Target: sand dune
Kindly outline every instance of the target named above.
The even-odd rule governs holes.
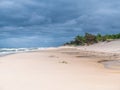
[[[120,39],[116,40],[114,40],[109,42],[105,41],[107,42],[102,42],[98,43],[88,46],[78,47],[81,49],[93,51],[103,52],[114,53],[120,53]]]
[[[109,61],[110,57],[115,60],[119,60],[119,54],[117,57],[113,55],[106,53],[103,54],[106,56],[101,56],[98,50],[102,51],[103,47],[104,47],[102,43],[98,44],[87,47],[65,47],[54,49],[44,50],[36,52],[23,53],[15,54],[3,57],[0,58],[0,90],[120,90],[120,74],[119,63],[116,65],[112,63],[110,64],[113,64],[112,68],[108,68],[104,67],[103,62]],[[107,43],[110,47],[105,46],[106,51],[110,53],[113,49],[108,50],[109,47],[116,48],[113,50],[116,50],[120,49],[119,46],[114,47],[113,44],[118,45],[119,41],[120,40],[116,41],[115,41]],[[86,50],[89,49],[90,51],[93,47],[93,51],[97,49],[97,54]],[[119,53],[119,51],[116,52]],[[83,49],[86,48],[85,50]]]

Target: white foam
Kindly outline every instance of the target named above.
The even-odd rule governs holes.
[[[42,47],[38,48],[0,48],[0,56],[2,56],[16,53],[27,52],[37,51],[42,50],[46,50],[57,49],[53,47],[46,48]]]

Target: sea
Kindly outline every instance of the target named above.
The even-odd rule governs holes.
[[[18,53],[29,52],[33,52],[37,51],[42,50],[50,49],[50,47],[48,48],[0,48],[0,57],[12,54]],[[52,47],[51,46],[51,48],[52,48]]]

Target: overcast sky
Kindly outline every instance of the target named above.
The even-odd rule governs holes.
[[[108,34],[111,33],[120,33],[120,0],[0,0],[0,47],[34,47],[53,46],[57,46],[61,45],[65,42],[70,40],[74,37],[79,34],[84,34],[85,32],[96,33]]]

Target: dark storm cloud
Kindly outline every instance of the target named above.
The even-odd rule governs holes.
[[[8,26],[23,27],[28,26],[26,27],[37,25],[42,26],[52,24],[52,25],[61,24],[65,24],[65,26],[67,22],[67,26],[71,26],[78,27],[83,29],[83,31],[89,31],[93,32],[97,30],[100,31],[105,31],[102,29],[110,29],[117,30],[117,28],[119,28],[120,11],[119,13],[120,5],[120,1],[117,0],[113,2],[112,0],[73,0],[75,1],[69,0],[64,0],[66,1],[60,0],[18,0],[2,0],[0,3],[0,25],[1,27]],[[64,25],[62,26],[65,27]]]
[[[120,1],[118,0],[112,1],[114,0],[1,0],[0,3],[0,43],[4,44],[5,42],[9,45],[13,42],[15,42],[18,40],[24,43],[26,42],[26,43],[30,44],[34,41],[35,43],[35,40],[37,44],[33,45],[30,46],[33,46],[38,45],[37,40],[41,42],[43,42],[39,39],[44,38],[47,43],[55,42],[58,44],[67,41],[71,39],[76,35],[79,34],[83,34],[84,32],[99,33],[116,33],[120,32],[120,5]]]

